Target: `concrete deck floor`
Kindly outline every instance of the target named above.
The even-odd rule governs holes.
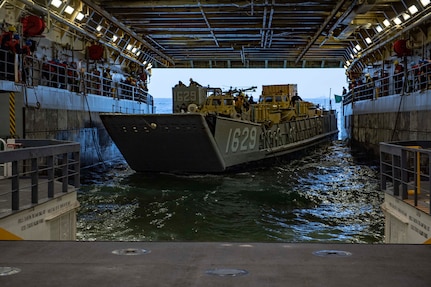
[[[116,286],[218,286],[330,286],[334,287],[371,286],[416,286],[431,286],[431,245],[367,245],[345,244],[303,244],[271,243],[182,243],[160,242],[50,242],[28,241],[0,241],[0,272],[7,273],[9,267],[19,268],[20,272],[12,275],[0,276],[0,287],[15,286],[80,286]],[[116,255],[115,250],[130,255]],[[215,275],[210,272],[215,271]]]

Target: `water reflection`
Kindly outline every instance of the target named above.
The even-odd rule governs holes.
[[[93,180],[84,183],[79,194],[81,209],[78,216],[78,239],[85,240],[169,241],[234,241],[285,242],[346,242],[371,243],[382,242],[383,234],[383,217],[380,207],[383,196],[378,190],[378,178],[377,167],[373,162],[353,154],[341,141],[315,150],[309,155],[302,158],[279,163],[274,166],[243,172],[220,175],[205,175],[179,176],[167,174],[138,174],[126,168],[114,168],[106,172],[87,173],[83,176]]]

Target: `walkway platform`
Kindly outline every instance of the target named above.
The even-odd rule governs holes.
[[[0,240],[24,239],[29,240],[76,240],[76,210],[79,206],[76,195],[76,191],[79,186],[80,172],[80,158],[79,154],[80,148],[79,143],[53,140],[10,139],[6,142],[0,138],[0,147],[5,149],[0,151]]]
[[[296,286],[311,286],[352,287],[377,286],[381,287],[430,286],[431,254],[431,245],[373,245],[339,244],[298,244],[276,243],[181,243],[159,242],[80,242],[24,241],[0,241],[0,266],[4,273],[14,270],[21,271],[15,274],[0,277],[0,286],[5,287],[14,286],[78,286],[116,286],[173,286],[177,287],[204,286],[208,287],[235,286]]]

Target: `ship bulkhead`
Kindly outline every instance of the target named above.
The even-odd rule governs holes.
[[[78,20],[65,19],[76,15],[58,14],[53,11],[37,4],[41,1],[26,6],[19,1],[9,1],[0,5],[0,18],[4,20],[1,33],[0,60],[0,138],[41,139],[53,139],[79,142],[81,146],[81,163],[83,167],[121,158],[117,148],[108,135],[99,117],[100,112],[114,112],[138,114],[154,113],[153,99],[146,88],[146,79],[151,75],[147,67],[127,53],[113,53],[122,46],[113,47],[105,46],[93,40],[95,31],[89,26],[82,27],[77,24]],[[104,17],[96,11],[89,10],[94,17]]]
[[[372,155],[379,156],[379,142],[407,141],[412,140],[429,140],[431,136],[431,122],[428,117],[431,110],[431,63],[430,59],[431,43],[431,31],[428,12],[425,20],[390,32],[385,45],[375,45],[375,50],[371,50],[354,60],[355,65],[352,64],[346,72],[349,88],[343,98],[343,104],[344,128],[347,136],[355,146],[368,150]]]

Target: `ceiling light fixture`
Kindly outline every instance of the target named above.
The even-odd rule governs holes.
[[[420,1],[423,6],[425,7],[430,4],[431,1],[429,0],[422,0]]]
[[[405,12],[403,14],[402,12],[402,16],[404,20],[404,21],[408,20],[411,16]]]
[[[387,19],[386,18],[383,22],[383,23],[386,27],[390,26],[390,21]]]
[[[64,12],[70,15],[74,12],[75,9],[72,7],[68,5],[65,9]]]
[[[371,37],[367,37],[365,40],[367,44],[371,44],[372,42],[373,41],[369,38]]]
[[[375,27],[377,28],[376,29],[379,34],[382,30],[383,32],[383,28],[379,25]]]
[[[396,25],[400,25],[402,22],[400,18],[399,17],[395,17],[393,20]]]
[[[86,16],[83,14],[84,13],[78,12],[78,14],[77,14],[75,19],[79,21],[80,21]]]
[[[418,7],[417,9],[416,5],[413,5],[408,8],[409,11],[412,15],[418,12]]]
[[[52,0],[51,3],[51,5],[57,8],[58,8],[62,5],[62,1],[60,0]]]

